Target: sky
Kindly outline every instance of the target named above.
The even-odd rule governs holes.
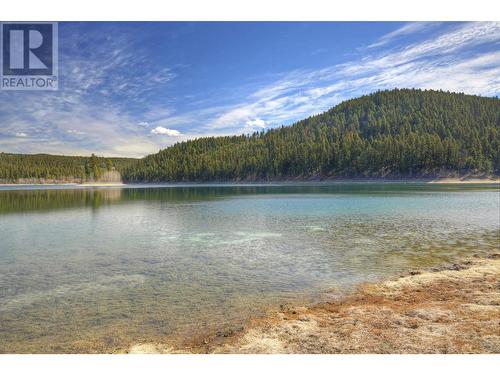
[[[118,23],[114,22],[86,23],[59,23],[59,91],[0,91],[0,152],[87,155],[94,153],[104,156],[141,157],[181,141],[206,136],[245,134],[291,124],[300,119],[323,112],[345,100],[383,89],[402,88],[438,89],[487,96],[498,96],[500,92],[500,23],[416,22],[339,22],[229,23],[206,22]]]

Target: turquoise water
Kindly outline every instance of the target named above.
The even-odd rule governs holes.
[[[81,352],[110,351],[140,342],[186,342],[206,333],[238,328],[250,317],[287,302],[313,301],[347,291],[361,282],[377,280],[421,267],[432,267],[468,255],[498,251],[500,222],[499,190],[495,186],[407,184],[355,184],[340,183],[319,185],[224,185],[129,186],[122,188],[39,187],[0,187],[0,352]]]

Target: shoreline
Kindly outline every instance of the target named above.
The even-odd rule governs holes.
[[[156,186],[160,185],[171,186],[182,186],[187,185],[192,186],[201,185],[199,186],[209,185],[213,186],[222,185],[264,185],[268,184],[291,185],[295,184],[299,185],[339,183],[399,183],[403,184],[410,183],[445,184],[488,184],[493,185],[500,184],[500,177],[496,178],[448,178],[426,179],[337,179],[301,179],[258,181],[210,181],[201,182],[197,181],[189,182],[145,182],[141,183],[111,182],[95,182],[76,183],[72,182],[50,183],[0,183],[0,187],[5,186],[17,186],[21,187],[30,186],[64,186],[87,187],[113,187],[142,185],[149,186],[147,185]]]
[[[488,259],[470,259],[436,272],[429,271],[378,283],[361,285],[357,292],[339,301],[319,304],[311,307],[284,307],[278,312],[249,326],[243,334],[233,340],[214,349],[216,353],[440,353],[500,353],[500,292],[497,287],[500,277],[500,260],[497,254]]]
[[[88,182],[90,183],[0,183],[0,187],[3,186],[13,186],[13,187],[17,186],[21,187],[30,186],[65,186],[86,187],[95,187],[118,186],[125,186],[128,184],[122,183],[105,183],[107,182],[99,183],[94,183]]]
[[[469,179],[451,178],[445,178],[441,179],[436,179],[428,182],[428,183],[433,184],[500,184],[500,178],[492,179],[483,179],[473,178]]]
[[[77,186],[84,187],[99,187],[118,186],[124,186],[127,184],[120,182],[110,182],[108,183],[104,182],[100,183],[98,182],[94,183],[90,182],[89,183],[85,183],[77,184]]]
[[[238,332],[225,332],[199,338],[190,345],[179,347],[162,343],[139,343],[119,352],[134,354],[198,353],[283,354],[352,353],[500,353],[500,291],[498,287],[500,280],[500,254],[496,253],[484,258],[472,258],[434,270],[426,271],[411,271],[406,275],[376,283],[361,284],[356,291],[337,300],[306,306],[283,305],[276,311],[270,311],[266,316],[253,319]]]

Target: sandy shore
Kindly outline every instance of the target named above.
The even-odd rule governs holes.
[[[89,187],[96,187],[121,186],[125,186],[125,184],[120,182],[121,183],[114,183],[116,182],[110,183],[112,182],[108,183],[103,182],[99,183],[89,183],[91,182],[87,183],[78,184],[78,186]]]
[[[489,178],[469,178],[471,179],[465,178],[444,178],[440,179],[437,179],[429,182],[429,183],[436,184],[500,184],[500,178],[491,179]]]
[[[302,306],[281,306],[279,311],[270,312],[267,317],[253,320],[242,332],[207,337],[187,348],[176,348],[163,344],[140,344],[132,346],[125,352],[134,353],[342,353],[500,353],[500,254],[495,254],[486,259],[473,259],[449,266],[439,271],[418,273],[377,284],[367,284],[360,286],[358,291],[340,300],[308,307]]]

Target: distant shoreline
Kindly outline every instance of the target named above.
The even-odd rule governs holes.
[[[88,182],[90,183],[0,183],[0,186],[77,186],[75,187],[81,186],[95,187],[118,186],[123,186],[127,185],[124,183],[92,183]]]
[[[430,181],[429,182],[429,183],[434,184],[500,184],[500,178],[491,179],[489,178],[482,179],[474,178],[469,179],[451,178],[445,178],[441,179],[437,179]]]
[[[123,186],[127,185],[125,183],[111,182],[107,183],[105,182],[99,183],[101,182],[96,182],[94,183],[91,182],[87,183],[77,184],[77,186],[99,187],[116,186]]]
[[[78,183],[74,182],[26,183],[0,183],[0,186],[64,186],[87,187],[114,187],[140,185],[159,185],[163,184],[174,185],[219,185],[268,184],[292,184],[337,183],[418,183],[441,184],[500,184],[500,177],[496,177],[491,178],[457,177],[450,178],[446,177],[442,178],[426,179],[420,178],[394,179],[390,178],[386,179],[382,178],[336,178],[314,179],[297,179],[267,180],[262,180],[214,181],[183,181],[139,182],[128,183],[124,182],[90,182]]]

